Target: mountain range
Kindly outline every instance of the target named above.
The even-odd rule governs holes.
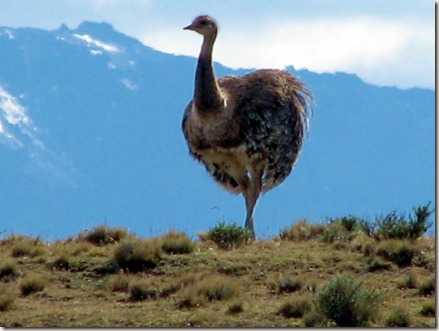
[[[243,198],[226,193],[209,178],[203,167],[190,158],[181,130],[181,120],[184,109],[192,97],[196,59],[159,52],[128,36],[116,31],[107,23],[84,22],[74,29],[63,25],[55,30],[0,27],[0,232],[4,236],[12,233],[39,236],[51,240],[68,237],[100,224],[124,227],[142,236],[153,236],[173,230],[184,231],[192,236],[213,227],[219,220],[243,225],[245,211]],[[352,215],[371,219],[394,210],[407,213],[415,206],[435,201],[435,91],[416,88],[403,90],[395,87],[372,86],[350,73],[319,73],[287,67],[288,71],[297,76],[309,87],[315,97],[314,112],[301,155],[291,175],[284,183],[261,198],[256,209],[255,224],[257,236],[261,238],[277,235],[280,229],[300,219],[307,219],[312,222],[323,222],[329,217]],[[250,69],[233,70],[215,62],[215,71],[218,76],[246,74]]]

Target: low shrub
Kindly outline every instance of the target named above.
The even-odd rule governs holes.
[[[377,248],[376,254],[396,264],[401,267],[409,266],[417,250],[416,246],[413,242],[406,240],[394,240],[387,240],[380,243]]]
[[[379,293],[374,290],[363,290],[360,283],[355,283],[349,279],[341,276],[337,276],[329,282],[321,292],[317,294],[316,303],[318,309],[326,318],[334,321],[339,327],[352,327],[365,326],[375,315],[380,298]]]
[[[130,241],[124,241],[118,245],[114,252],[114,261],[120,268],[130,272],[139,272],[155,268],[161,259],[160,248],[155,240],[149,240],[133,239]]]
[[[417,239],[423,235],[433,223],[428,221],[429,218],[434,210],[429,210],[430,203],[426,204],[428,205],[415,207],[413,209],[413,215],[409,215],[408,219],[404,214],[397,214],[395,210],[382,217],[377,217],[375,221],[375,225],[373,230],[368,232],[370,235],[378,239]]]
[[[278,313],[279,314],[286,318],[301,318],[307,313],[311,310],[312,306],[311,300],[303,298],[301,298],[293,301],[290,301],[283,304],[282,305],[279,310]]]
[[[220,222],[219,224],[209,230],[207,234],[207,239],[211,240],[217,244],[220,248],[229,250],[240,247],[249,243],[253,239],[253,234],[251,230],[238,226],[235,224],[230,225],[226,225],[225,222]]]
[[[79,235],[79,239],[89,242],[96,245],[101,246],[115,243],[120,241],[128,237],[128,230],[121,228],[117,228],[111,229],[104,225],[96,226],[92,231],[86,231]]]
[[[19,287],[22,295],[27,296],[34,293],[43,291],[46,286],[47,282],[46,278],[40,275],[36,274],[29,274],[19,282]]]
[[[173,231],[160,238],[162,242],[161,247],[164,252],[168,254],[188,254],[193,252],[195,248],[196,244],[185,234],[181,232],[173,232]]]
[[[289,227],[284,228],[280,232],[280,237],[282,240],[297,241],[305,241],[309,240],[314,239],[319,236],[324,232],[325,226],[320,224],[309,224],[305,219],[296,223]]]
[[[385,325],[388,327],[409,327],[411,324],[411,318],[409,314],[404,308],[398,307],[392,310],[389,315],[385,320]]]

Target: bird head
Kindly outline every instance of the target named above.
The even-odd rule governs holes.
[[[197,17],[196,17],[191,24],[183,28],[185,30],[191,30],[196,32],[204,36],[208,36],[214,34],[216,34],[218,27],[217,29],[217,24],[215,20],[211,17],[207,15],[202,15]]]

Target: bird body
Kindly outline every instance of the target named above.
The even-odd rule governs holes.
[[[213,176],[214,180],[231,193],[244,195],[246,201],[247,217],[244,225],[253,232],[253,212],[260,193],[268,191],[282,182],[289,175],[301,149],[304,132],[307,126],[308,105],[307,98],[311,96],[306,87],[290,74],[283,70],[265,69],[256,71],[241,77],[228,76],[216,80],[212,65],[212,51],[217,32],[216,22],[208,16],[199,16],[185,29],[194,30],[203,35],[204,39],[197,65],[194,97],[185,110],[182,125],[183,132],[188,144],[190,153],[194,158],[204,164],[208,172]]]

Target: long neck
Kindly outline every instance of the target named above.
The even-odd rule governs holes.
[[[194,99],[195,107],[200,114],[208,114],[220,110],[223,106],[223,101],[213,69],[212,64],[212,53],[216,35],[216,33],[210,36],[205,36],[203,42],[197,65],[195,81],[195,88]]]

